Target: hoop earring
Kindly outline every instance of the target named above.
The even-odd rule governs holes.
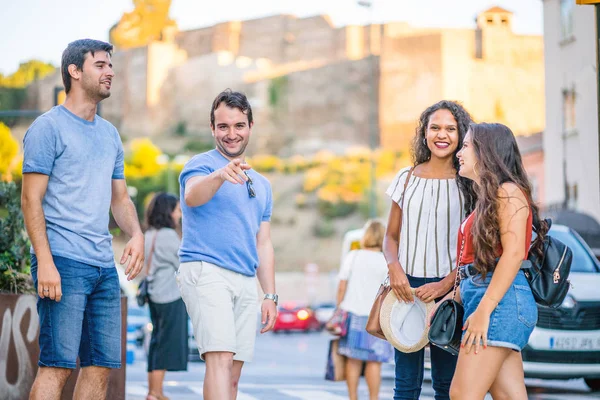
[[[476,161],[473,166],[473,171],[476,177],[479,178],[479,176],[477,172],[476,166],[478,162],[479,161]]]
[[[427,140],[424,136],[423,140],[423,144],[426,145],[427,145]]]

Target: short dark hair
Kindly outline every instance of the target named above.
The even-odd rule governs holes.
[[[218,108],[220,104],[224,102],[228,107],[238,109],[247,115],[249,126],[253,123],[252,109],[245,94],[240,92],[234,91],[230,89],[226,89],[219,94],[214,100],[212,106],[210,114],[211,127],[215,127],[215,120],[214,111]]]
[[[171,194],[163,192],[158,192],[152,199],[146,212],[146,221],[147,227],[156,229],[167,228],[175,229],[175,224],[171,216],[179,201],[177,197]]]
[[[97,40],[89,39],[79,39],[68,44],[67,48],[63,51],[61,65],[62,78],[66,93],[69,93],[71,86],[71,77],[68,70],[69,65],[74,64],[78,70],[82,70],[86,54],[90,53],[94,55],[96,51],[105,51],[112,56],[113,46],[109,43]]]

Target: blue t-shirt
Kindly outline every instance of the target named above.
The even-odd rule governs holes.
[[[180,262],[204,261],[247,276],[254,276],[259,262],[258,258],[256,237],[262,221],[270,221],[272,210],[272,193],[269,181],[254,170],[246,171],[252,180],[256,197],[250,198],[246,184],[235,184],[225,181],[209,202],[197,207],[187,207],[184,197],[186,181],[193,176],[205,176],[227,165],[230,161],[215,149],[193,157],[184,167],[179,178],[183,227],[183,236],[179,252]]]
[[[124,156],[122,144],[116,128],[104,119],[96,115],[93,122],[80,118],[61,105],[53,108],[36,119],[27,132],[23,140],[24,150],[23,173],[39,173],[49,176],[48,187],[42,202],[51,254],[100,267],[114,267],[114,257],[112,249],[112,237],[108,229],[113,179],[124,179]]]

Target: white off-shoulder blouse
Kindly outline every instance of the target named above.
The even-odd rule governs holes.
[[[405,193],[403,197],[404,184],[409,172],[410,166],[399,171],[385,193],[399,205],[403,212],[399,249],[399,261],[407,275],[415,277],[445,277],[455,268],[458,231],[460,224],[464,217],[464,198],[459,189],[456,179],[435,179],[421,178],[412,174],[408,183]]]

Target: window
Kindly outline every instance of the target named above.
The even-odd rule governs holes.
[[[563,111],[564,129],[564,133],[567,134],[571,132],[576,129],[576,113],[575,104],[576,100],[575,89],[569,90],[563,90]]]
[[[573,38],[574,34],[574,23],[573,18],[574,6],[574,0],[561,0],[560,4],[561,10],[560,15],[561,21],[561,40],[567,40]]]
[[[478,59],[483,59],[483,33],[481,28],[477,28],[475,31],[475,58]]]

